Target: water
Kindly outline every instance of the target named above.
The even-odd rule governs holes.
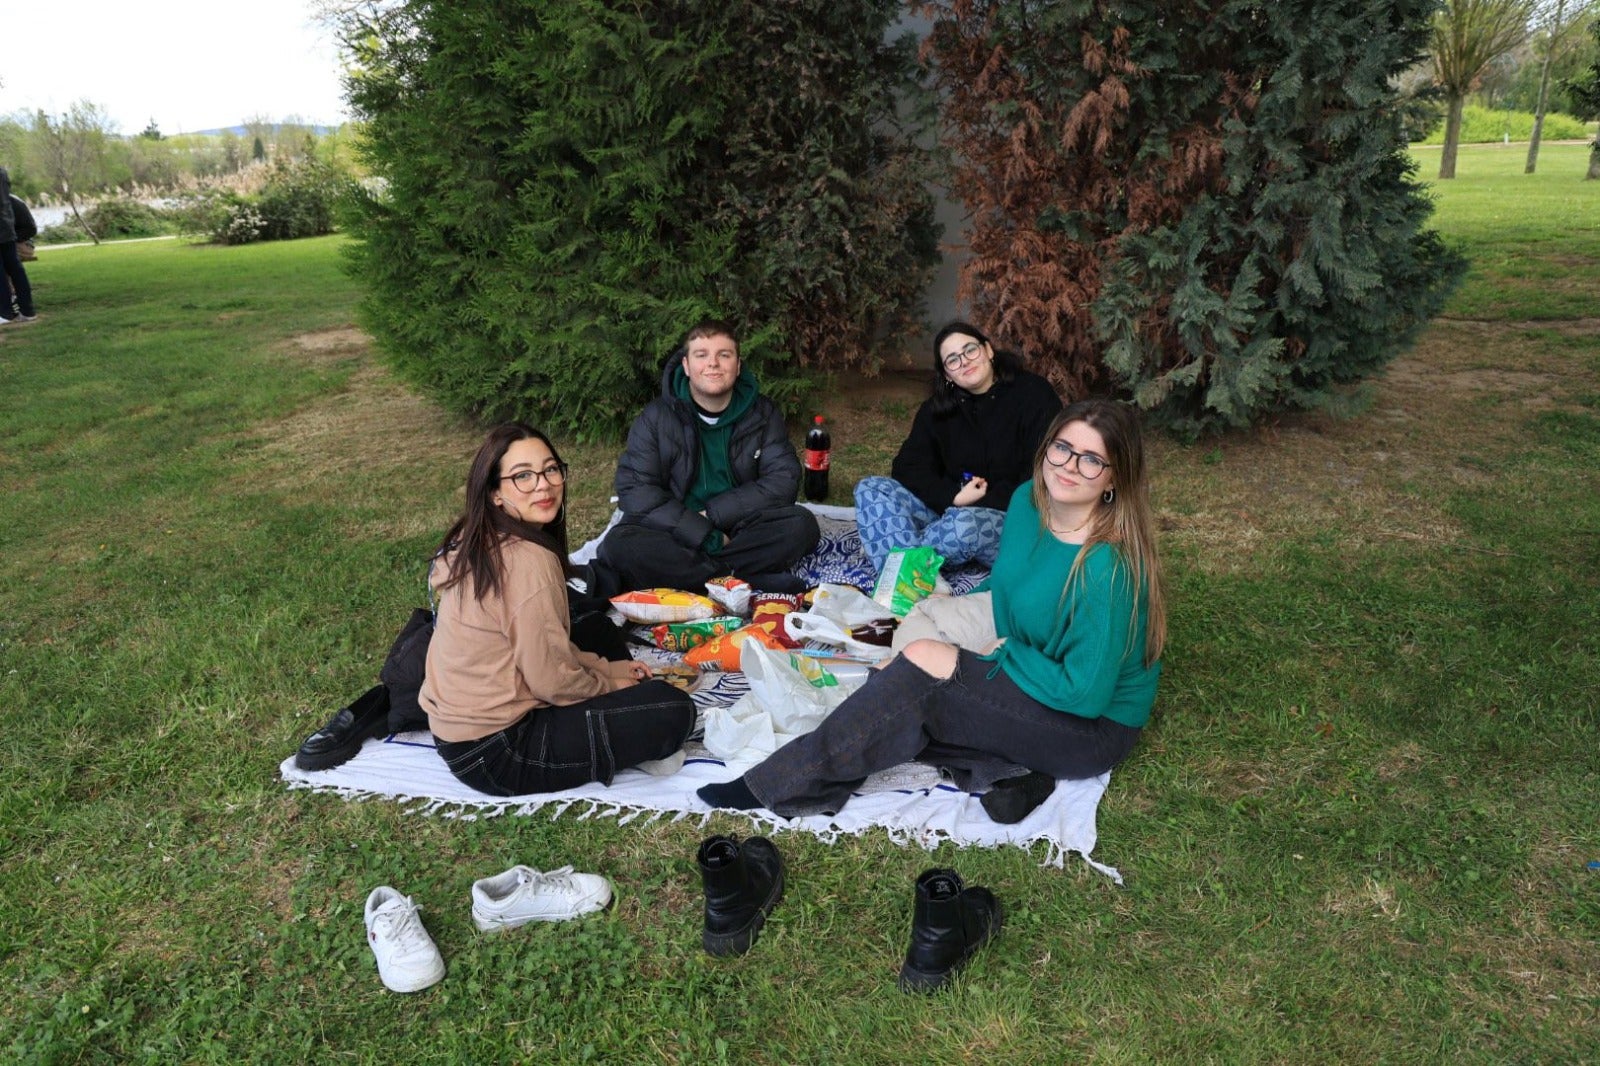
[[[51,207],[30,205],[30,210],[38,227],[43,229],[49,226],[59,224],[70,216],[71,210],[68,206]]]
[[[71,217],[72,212],[70,206],[42,206],[30,204],[29,208],[39,229],[62,223]],[[171,207],[177,202],[172,199],[142,200],[147,205],[153,207]],[[86,212],[90,209],[91,202],[80,203],[80,210]]]

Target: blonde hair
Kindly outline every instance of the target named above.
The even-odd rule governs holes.
[[[1130,406],[1105,399],[1088,399],[1066,406],[1052,422],[1034,457],[1032,499],[1043,526],[1048,522],[1049,499],[1042,475],[1048,450],[1064,427],[1074,422],[1083,422],[1099,433],[1105,443],[1108,466],[1113,475],[1113,500],[1096,503],[1083,546],[1070,569],[1063,597],[1080,576],[1082,564],[1095,544],[1108,543],[1116,552],[1133,589],[1135,608],[1129,622],[1130,634],[1137,628],[1137,601],[1142,588],[1146,599],[1146,634],[1143,661],[1148,667],[1160,658],[1166,639],[1165,603],[1145,471],[1141,428],[1138,416]]]

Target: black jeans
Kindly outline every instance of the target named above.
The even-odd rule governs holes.
[[[0,243],[0,269],[10,281],[17,307],[22,315],[33,317],[35,312],[29,279],[19,256],[16,241]],[[10,318],[13,312],[8,301],[0,311],[0,317]]]
[[[1110,769],[1129,752],[1141,731],[1104,718],[1085,718],[1044,706],[1027,695],[1001,670],[963,649],[952,677],[943,680],[932,677],[902,655],[874,675],[809,734],[789,742],[743,776],[748,788],[768,809],[787,817],[837,812],[870,774],[914,759],[950,772],[959,788],[980,792],[998,781],[1033,769],[1064,780],[1094,777]]]
[[[793,505],[760,514],[734,530],[722,552],[714,556],[679,543],[669,532],[625,521],[612,528],[598,548],[598,561],[621,575],[624,590],[666,587],[699,591],[709,578],[731,574],[742,577],[783,572],[814,549],[821,535],[815,514],[801,506]]]
[[[513,726],[485,737],[461,742],[438,741],[437,748],[454,776],[469,787],[493,796],[513,796],[558,791],[597,781],[610,786],[616,772],[652,760],[663,759],[682,748],[695,723],[696,711],[689,695],[659,680],[651,680],[569,706],[533,708]]]

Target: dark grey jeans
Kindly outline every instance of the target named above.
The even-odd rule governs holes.
[[[660,680],[650,680],[568,706],[535,708],[508,729],[470,741],[437,743],[438,750],[453,775],[464,784],[488,795],[511,796],[558,791],[595,781],[610,786],[616,772],[647,761],[663,759],[682,748],[696,721],[696,710],[689,695]]]
[[[1087,719],[1042,705],[1026,694],[1003,671],[962,649],[954,674],[947,681],[933,678],[903,656],[895,659],[829,715],[816,730],[785,745],[743,776],[748,788],[768,809],[787,817],[837,812],[869,774],[911,760],[938,766],[966,791],[983,791],[995,782],[1033,769],[1064,780],[1094,777],[1116,765],[1131,749],[1141,731],[1104,718]]]

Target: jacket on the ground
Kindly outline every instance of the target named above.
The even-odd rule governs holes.
[[[703,502],[705,515],[685,505],[698,470],[700,416],[682,388],[684,351],[680,349],[670,357],[662,373],[661,395],[649,403],[633,423],[616,471],[615,487],[624,520],[668,532],[685,547],[700,549],[712,532],[733,533],[747,520],[773,508],[792,506],[798,495],[801,467],[777,405],[757,392],[754,377],[742,368],[735,389],[751,391],[747,408],[736,419],[727,443],[733,487]]]

